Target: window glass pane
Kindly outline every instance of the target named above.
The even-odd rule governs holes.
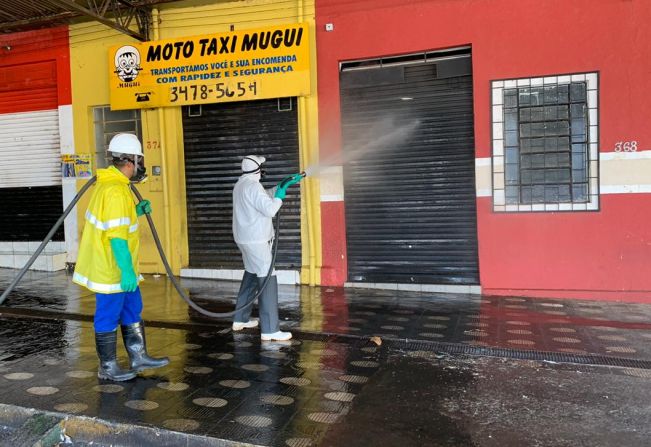
[[[585,169],[576,169],[572,170],[572,182],[577,183],[586,182],[587,180],[587,174]]]
[[[544,104],[556,104],[558,101],[558,87],[556,86],[549,86],[544,88]]]
[[[570,98],[572,103],[579,102],[586,102],[586,87],[585,83],[572,83],[570,86]]]
[[[518,165],[516,164],[507,164],[505,167],[505,177],[507,182],[510,183],[515,183],[517,182],[519,178]]]
[[[580,184],[578,185],[573,185],[572,187],[572,191],[573,201],[576,202],[586,202],[588,198],[587,189],[587,185],[585,184]]]
[[[103,113],[104,107],[95,107],[93,110],[93,117],[95,122],[102,121],[103,119]]]
[[[540,87],[534,87],[536,88],[531,88],[530,93],[530,105],[535,106],[543,105],[544,88]]]
[[[559,202],[565,203],[567,202],[571,202],[572,198],[571,194],[570,187],[569,185],[559,185],[558,191],[559,193]]]
[[[518,102],[517,89],[505,89],[504,92],[504,107],[507,108],[517,108],[518,106]]]
[[[511,164],[518,163],[518,158],[519,156],[517,148],[515,148],[507,147],[505,153],[505,161],[507,164]]]
[[[550,203],[558,203],[559,199],[559,191],[558,187],[551,186],[547,186],[546,188],[545,186],[545,202]]]
[[[573,151],[572,156],[572,166],[576,169],[580,168],[584,168],[584,167],[586,163],[586,155],[582,153],[574,153]]]
[[[118,133],[122,132],[135,133],[136,130],[134,121],[116,121],[114,122],[106,122],[104,128],[106,133]]]
[[[519,188],[518,187],[510,186],[506,186],[505,191],[506,204],[517,204],[519,200],[519,191],[518,193]]]
[[[509,111],[504,113],[505,125],[505,130],[507,130],[516,131],[518,127],[518,123],[517,112],[515,111]]]
[[[505,134],[505,142],[506,146],[511,147],[517,147],[518,145],[518,132],[516,131],[506,131]]]
[[[534,139],[528,138],[526,139],[522,139],[520,148],[522,153],[533,152],[539,152],[544,150],[545,139],[540,138]]]
[[[546,173],[544,170],[540,169],[538,170],[532,170],[531,173],[531,181],[534,185],[537,184],[541,184],[545,183],[545,179]]]
[[[566,84],[562,84],[557,86],[557,102],[560,104],[564,104],[568,103],[569,90],[569,86]]]
[[[558,153],[557,156],[557,166],[562,167],[570,167],[570,154],[566,152],[567,153]]]
[[[137,116],[137,110],[125,110],[111,111],[109,107],[107,110],[106,119],[112,121],[134,121]]]

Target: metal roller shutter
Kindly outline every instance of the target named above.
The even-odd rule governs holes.
[[[32,241],[42,239],[63,211],[60,164],[60,144],[56,78],[56,65],[54,61],[0,67],[0,200],[3,205],[3,212],[0,216],[0,241]],[[63,241],[63,227],[53,239]]]
[[[433,62],[346,71],[341,72],[341,107],[345,158],[351,160],[344,165],[349,281],[451,284],[478,284],[478,265],[474,171],[473,92],[469,54],[459,58],[446,59]]]
[[[285,176],[299,171],[298,132],[296,102],[293,98],[265,100],[183,107],[183,124],[185,155],[190,268],[242,268],[242,260],[232,235],[232,190],[241,173],[240,166],[243,157],[250,154],[262,155],[266,157],[267,176],[262,182],[265,188],[273,187]],[[276,266],[282,268],[300,269],[301,263],[300,218],[300,188],[290,188],[281,210],[281,235]]]
[[[0,188],[0,203],[2,203],[2,213],[0,213],[0,241],[37,241],[42,240],[63,212],[62,186],[50,186],[48,187],[14,188]],[[59,241],[64,241],[64,232],[62,225],[52,240]]]

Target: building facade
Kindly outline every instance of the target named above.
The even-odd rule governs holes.
[[[316,65],[313,3],[300,1],[282,3],[266,1],[203,4],[182,1],[163,5],[153,11],[153,32],[151,43],[144,44],[94,22],[70,26],[70,48],[76,152],[91,154],[95,167],[105,165],[105,150],[112,135],[119,131],[134,132],[142,138],[149,175],[148,182],[138,186],[144,196],[152,201],[154,220],[173,269],[184,276],[217,279],[238,279],[242,274],[241,257],[232,239],[231,222],[231,191],[240,171],[241,157],[252,153],[266,156],[270,176],[263,183],[269,188],[287,175],[298,171],[317,156],[317,124]],[[281,282],[319,284],[320,280],[317,262],[320,258],[318,184],[311,180],[290,192],[283,207],[278,267]],[[148,230],[143,232],[142,268],[146,272],[163,272],[163,267]],[[120,71],[120,59],[128,58],[137,53],[138,77]],[[300,46],[300,55],[275,47],[278,32],[282,37],[279,45]]]
[[[152,40],[146,45],[97,23],[80,23],[64,27],[1,36],[0,74],[5,81],[0,94],[0,155],[4,170],[0,184],[5,203],[15,203],[0,228],[1,266],[20,266],[49,223],[85,182],[88,171],[66,167],[66,155],[96,168],[105,166],[108,141],[116,132],[133,132],[142,139],[150,178],[137,188],[153,203],[153,217],[174,271],[188,277],[239,280],[241,259],[231,237],[230,193],[239,173],[238,161],[250,152],[268,157],[269,187],[289,173],[307,169],[307,180],[291,193],[283,208],[278,269],[281,283],[371,287],[406,290],[651,301],[651,131],[646,124],[651,108],[648,98],[651,4],[643,0],[514,1],[431,0],[404,3],[395,0],[199,2],[189,0],[162,4],[153,10]],[[73,263],[87,197],[66,223],[53,248]],[[149,231],[143,230],[142,271],[160,273],[164,270]],[[20,218],[34,227],[15,224]]]
[[[651,229],[647,223],[651,202],[651,136],[647,120],[651,106],[647,97],[650,39],[647,23],[651,16],[651,5],[644,1],[506,1],[422,1],[405,3],[391,0],[348,2],[324,0],[317,2],[317,33],[321,158],[348,153],[362,161],[341,164],[322,185],[321,207],[323,234],[323,282],[331,285],[349,282],[402,283],[405,289],[429,290],[428,283],[448,284],[447,290],[468,290],[464,285],[480,285],[483,293],[648,301],[651,297]],[[379,124],[380,129],[416,127],[405,139],[378,145],[378,153],[355,154],[361,128]],[[374,133],[392,140],[390,132]]]
[[[46,30],[7,34],[0,37],[0,166],[0,200],[4,206],[0,220],[0,267],[20,268],[25,264],[49,229],[75,194],[75,184],[62,180],[60,156],[73,153],[72,117],[68,33],[66,26]],[[66,253],[73,257],[76,250],[76,220],[72,218],[67,220],[46,250],[46,254],[38,259],[35,266],[40,270],[65,269]]]

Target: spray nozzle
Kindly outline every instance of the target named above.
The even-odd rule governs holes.
[[[299,173],[291,175],[286,177],[280,182],[279,187],[286,188],[297,183],[301,180],[307,176],[305,175],[307,175],[305,171]]]

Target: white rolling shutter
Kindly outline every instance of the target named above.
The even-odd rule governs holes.
[[[58,109],[29,112],[11,113],[0,114],[0,188],[6,188],[61,185],[59,124]]]

